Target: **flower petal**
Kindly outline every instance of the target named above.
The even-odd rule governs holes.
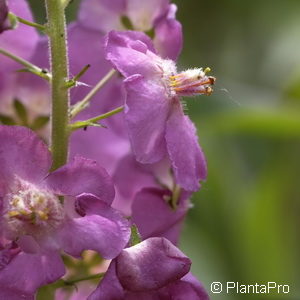
[[[146,80],[141,76],[137,75],[136,76],[132,76],[125,80],[125,87],[127,91],[127,97],[126,101],[127,109],[125,112],[125,117],[129,130],[129,135],[134,153],[138,161],[142,163],[153,163],[162,159],[166,155],[165,136],[165,126],[170,106],[166,96],[164,87],[154,81]]]
[[[109,204],[113,201],[114,195],[114,187],[111,179],[106,170],[98,165],[96,161],[95,161],[77,156],[71,162],[49,174],[45,180],[48,187],[58,194],[74,196],[77,196],[83,193],[89,193],[99,197],[103,201]]]
[[[121,211],[126,215],[131,216],[131,211],[132,203],[137,192],[139,192],[142,188],[147,187],[153,187],[157,186],[157,182],[150,169],[145,168],[152,165],[146,165],[138,163],[132,153],[131,153],[124,156],[119,162],[113,176],[113,179],[116,186],[116,196],[112,205],[112,206]]]
[[[15,288],[11,289],[5,287],[1,287],[0,292],[0,299],[19,300],[34,300],[35,296],[34,297],[34,293],[28,293],[24,292],[21,290],[16,290]]]
[[[180,280],[171,284],[168,288],[170,296],[170,298],[174,299],[183,300],[209,300],[209,297],[207,293],[201,283],[189,272],[188,274],[187,274]]]
[[[132,222],[137,225],[139,232],[143,238],[141,239],[146,239],[150,237],[157,237],[159,236],[166,237],[166,235],[171,229],[175,227],[182,222],[185,216],[188,209],[188,201],[181,201],[179,207],[175,210],[171,208],[164,198],[166,196],[171,196],[169,192],[165,190],[152,188],[144,188],[138,193],[137,193],[132,206]],[[172,242],[176,243],[178,239],[178,236],[173,236]],[[186,198],[180,200],[188,200]]]
[[[127,15],[132,23],[134,29],[140,31],[147,31],[151,30],[154,26],[156,20],[165,15],[168,9],[169,4],[169,0],[149,0],[145,1],[135,0],[127,0]]]
[[[168,16],[160,21],[155,28],[155,34],[154,43],[155,47],[160,55],[164,58],[172,59],[172,60],[176,61],[182,49],[183,40],[182,31],[182,27],[180,23],[175,19],[175,15],[177,8],[175,4],[170,4],[170,10]]]
[[[189,272],[191,261],[177,248],[170,242],[164,238],[150,238],[132,247],[123,250],[120,255],[116,258],[117,266],[117,275],[122,286],[129,291],[143,291],[156,290],[174,281],[179,279]]]
[[[115,124],[117,130],[119,125],[123,125],[122,130],[126,129],[124,121],[118,122],[119,120],[115,119],[113,125],[110,118],[108,127],[110,128],[106,129],[92,127],[86,128],[88,129],[84,131],[79,130],[73,133],[71,137],[70,150],[70,157],[73,157],[77,155],[81,155],[88,158],[95,160],[102,166],[112,175],[119,161],[124,155],[130,151],[130,145],[129,140],[120,136],[120,135],[111,129]],[[86,147],[86,145],[91,145],[90,147]]]
[[[89,296],[87,300],[91,300],[108,299],[120,300],[124,299],[124,291],[117,277],[116,272],[116,262],[112,261],[103,279],[101,280],[99,285],[95,291]]]
[[[94,250],[100,253],[105,259],[111,259],[118,255],[122,249],[126,246],[130,237],[130,230],[128,222],[123,218],[114,210],[103,203],[95,201],[95,197],[90,199],[81,197],[81,207],[87,214],[86,216],[68,220],[58,234],[62,248],[68,253],[78,258],[83,250]],[[92,212],[97,214],[90,215]],[[89,199],[92,203],[88,203]]]
[[[58,252],[47,252],[36,254],[28,254],[21,252],[3,269],[0,272],[0,291],[4,288],[11,291],[15,290],[25,294],[35,293],[40,286],[51,283],[62,277],[64,275],[65,271],[64,265]],[[11,298],[3,298],[7,300]]]
[[[17,176],[22,179],[34,183],[40,182],[46,175],[51,165],[51,157],[47,147],[38,137],[34,132],[27,128],[18,126],[8,126],[2,125],[0,128],[0,173],[0,196],[5,192],[7,182],[15,176]]]
[[[35,254],[39,252],[40,251],[40,247],[39,245],[33,237],[29,235],[23,235],[18,239],[17,243],[20,248],[25,253],[31,254]]]
[[[95,30],[99,30],[105,33],[113,29],[122,29],[121,17],[124,13],[126,4],[126,0],[116,0],[112,1],[108,0],[84,0],[81,4],[79,11],[79,20],[82,26]]]
[[[188,117],[184,115],[180,102],[177,100],[174,104],[172,112],[167,122],[166,137],[167,147],[176,179],[176,181],[180,186],[189,191],[194,191],[198,190],[200,186],[199,181],[205,179],[207,171],[205,157],[198,143],[195,126]]]
[[[152,50],[152,56],[155,56],[155,51],[151,39],[142,32],[128,31],[122,32],[112,31],[107,35],[106,46],[105,44],[106,59],[110,61],[118,71],[122,73],[125,77],[136,74],[140,74],[144,76],[152,76],[160,71],[147,49]]]

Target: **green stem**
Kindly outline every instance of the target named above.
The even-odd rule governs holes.
[[[46,72],[42,69],[31,63],[16,55],[9,52],[2,48],[0,48],[0,53],[19,63],[27,68],[26,71],[28,71],[45,79],[48,81],[52,80],[51,79],[51,74],[50,74]]]
[[[172,208],[175,210],[177,209],[178,202],[180,197],[181,191],[181,187],[178,185],[176,183],[172,192],[172,197],[170,203]]]
[[[76,122],[69,125],[71,130],[72,131],[89,126],[93,126],[99,121],[107,118],[118,113],[123,111],[124,110],[124,106],[121,106],[117,108],[106,113],[87,120],[81,121]]]
[[[111,79],[116,72],[114,69],[112,69],[101,79],[91,91],[87,94],[85,98],[76,104],[74,106],[72,110],[71,111],[70,117],[71,119],[73,118],[79,113],[87,107],[92,97],[94,97],[97,92]]]
[[[69,119],[68,115],[69,105],[69,90],[65,87],[65,83],[69,75],[68,66],[67,43],[67,37],[65,17],[64,8],[61,0],[45,0],[47,11],[47,17],[48,21],[47,30],[49,37],[51,57],[50,61],[52,77],[51,87],[52,95],[52,116],[51,123],[52,127],[51,140],[51,146],[53,161],[52,170],[55,170],[66,163],[68,155],[68,148],[69,132],[68,127]]]
[[[66,8],[72,0],[62,0],[62,4],[64,8]]]
[[[13,18],[14,18],[19,21],[19,22],[24,24],[38,29],[42,31],[45,31],[46,27],[43,25],[33,22],[27,20],[17,16],[14,14],[10,12],[9,15]]]
[[[80,278],[72,280],[64,280],[64,284],[67,285],[73,285],[79,282],[84,281],[96,279],[102,278],[105,274],[106,273],[100,273],[96,274]]]

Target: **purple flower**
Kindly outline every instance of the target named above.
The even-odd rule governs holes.
[[[132,205],[136,195],[140,191],[145,188],[159,188],[163,187],[171,190],[173,184],[172,177],[170,174],[170,166],[169,162],[164,160],[154,164],[144,164],[138,163],[132,153],[127,153],[118,160],[115,171],[112,174],[116,189],[116,196],[112,206],[117,208],[130,217],[132,214]]]
[[[127,216],[131,216],[131,220],[137,227],[143,239],[156,236],[162,236],[167,238],[175,244],[177,244],[182,224],[186,214],[190,206],[189,198],[191,193],[181,190],[180,194],[177,200],[177,205],[176,209],[172,208],[171,202],[173,197],[172,192],[175,183],[170,172],[170,165],[168,161],[161,161],[155,164],[141,164],[136,161],[132,154],[127,154],[128,150],[127,144],[121,137],[117,137],[112,131],[105,129],[90,128],[86,131],[78,132],[73,141],[73,151],[87,155],[108,166],[111,171],[116,190],[116,196],[112,205],[116,209],[120,211]],[[93,146],[87,149],[84,145],[93,142]]]
[[[114,258],[128,242],[130,232],[127,221],[118,213],[110,207],[114,197],[114,188],[111,180],[106,171],[95,162],[78,156],[71,162],[49,174],[48,171],[51,165],[51,157],[46,145],[31,131],[25,127],[7,126],[0,126],[0,212],[0,298],[9,299],[11,291],[31,295],[42,285],[55,281],[64,274],[64,266],[59,254],[60,249],[73,256],[79,257],[84,250],[93,250],[98,252],[106,259]],[[64,195],[64,205],[59,199],[58,195]],[[90,206],[98,208],[91,211]]]
[[[155,164],[141,164],[136,161],[132,154],[129,154],[120,159],[113,174],[113,178],[116,189],[116,196],[112,206],[120,210],[125,214],[131,217],[131,221],[137,226],[143,240],[152,237],[165,237],[175,244],[177,244],[182,224],[186,214],[190,206],[189,198],[192,194],[183,190],[176,190],[176,188],[173,177],[170,172],[170,164],[166,159]]]
[[[132,217],[131,219],[132,223],[136,225],[143,240],[152,237],[164,237],[171,241],[175,245],[178,243],[182,225],[187,212],[190,207],[190,202],[189,200],[190,194],[182,190],[176,209],[172,208],[169,202],[170,202],[173,195],[169,190],[156,188],[144,188],[136,194],[132,206]]]
[[[184,255],[181,251],[165,238],[150,238],[132,247],[122,250],[119,256],[112,261],[107,272],[96,290],[87,300],[107,299],[124,300],[170,299],[187,300],[207,300],[208,296],[200,283],[195,280],[189,272],[191,264],[190,259]]]
[[[173,61],[163,59],[157,55],[150,39],[142,33],[129,31],[125,32],[112,31],[107,35],[106,50],[106,58],[127,78],[124,82],[127,94],[125,116],[132,147],[137,160],[142,163],[156,163],[168,155],[170,159],[177,183],[187,191],[196,191],[199,187],[199,180],[204,180],[206,176],[206,162],[197,140],[196,130],[190,119],[184,113],[180,100],[180,96],[188,96],[202,94],[209,94],[213,91],[210,86],[214,83],[215,78],[206,76],[205,72],[201,69],[188,70],[179,74]]]
[[[26,25],[22,24],[18,24],[17,28],[13,30],[7,30],[3,32],[0,36],[0,47],[10,52],[23,58],[28,59],[32,55],[38,41],[39,36],[35,29]],[[31,21],[32,19],[32,15],[27,1],[23,0],[8,0],[7,2],[9,10],[14,13],[18,16]],[[0,57],[0,71],[5,71],[6,73],[10,70],[14,70],[21,67],[17,63],[8,58],[7,58],[2,55]],[[0,29],[2,25],[1,20],[5,16],[0,14]],[[1,2],[0,4],[3,5],[3,0],[0,0]],[[1,6],[0,12],[3,13]],[[5,15],[5,6],[4,7],[4,13]]]
[[[100,31],[105,34],[113,29],[118,30],[124,30],[129,29],[147,32],[154,35],[154,43],[161,56],[176,59],[181,51],[182,45],[182,30],[181,25],[176,19],[176,13],[177,7],[168,0],[149,0],[145,1],[135,0],[117,0],[113,1],[101,0],[84,0],[81,5],[79,13],[79,21],[83,27]]]

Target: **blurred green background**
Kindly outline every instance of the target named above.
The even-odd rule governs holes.
[[[193,259],[193,271],[209,291],[211,282],[217,281],[222,282],[233,281],[242,284],[264,284],[270,281],[290,285],[290,294],[254,295],[234,294],[211,294],[211,298],[216,300],[243,299],[280,299],[300,300],[300,262],[299,258],[300,242],[298,230],[300,223],[299,213],[300,209],[300,20],[300,0],[254,0],[250,1],[232,0],[216,1],[194,0],[177,1],[178,19],[183,23],[185,43],[179,64],[182,68],[201,66],[210,66],[217,81],[214,94],[210,97],[200,97],[187,100],[189,114],[197,126],[201,144],[207,157],[209,175],[201,190],[193,196],[194,208],[189,213],[183,233],[181,249]],[[43,20],[42,2],[30,1],[38,19]],[[74,0],[68,9],[68,17],[71,21],[75,16],[79,1]]]

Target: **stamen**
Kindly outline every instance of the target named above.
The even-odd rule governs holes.
[[[11,193],[7,194],[4,200],[5,221],[4,225],[9,233],[10,238],[17,238],[22,235],[27,234],[37,236],[43,235],[46,231],[50,231],[60,225],[64,217],[64,210],[57,197],[53,194],[45,190],[42,190],[28,183],[18,180],[15,187]]]
[[[169,85],[171,89],[179,96],[190,96],[202,94],[206,95],[210,95],[213,90],[211,87],[215,82],[217,78],[210,76],[205,75],[212,70],[208,67],[203,71],[201,67],[200,69],[193,69],[185,71],[181,73],[169,76],[169,81],[170,79]]]
[[[37,213],[41,220],[42,219],[44,221],[48,220],[48,214],[44,211],[37,211]]]
[[[205,74],[211,72],[211,69],[208,67],[207,66],[204,70],[204,72]]]
[[[12,218],[20,215],[21,214],[17,211],[9,211],[8,214],[10,218]]]

